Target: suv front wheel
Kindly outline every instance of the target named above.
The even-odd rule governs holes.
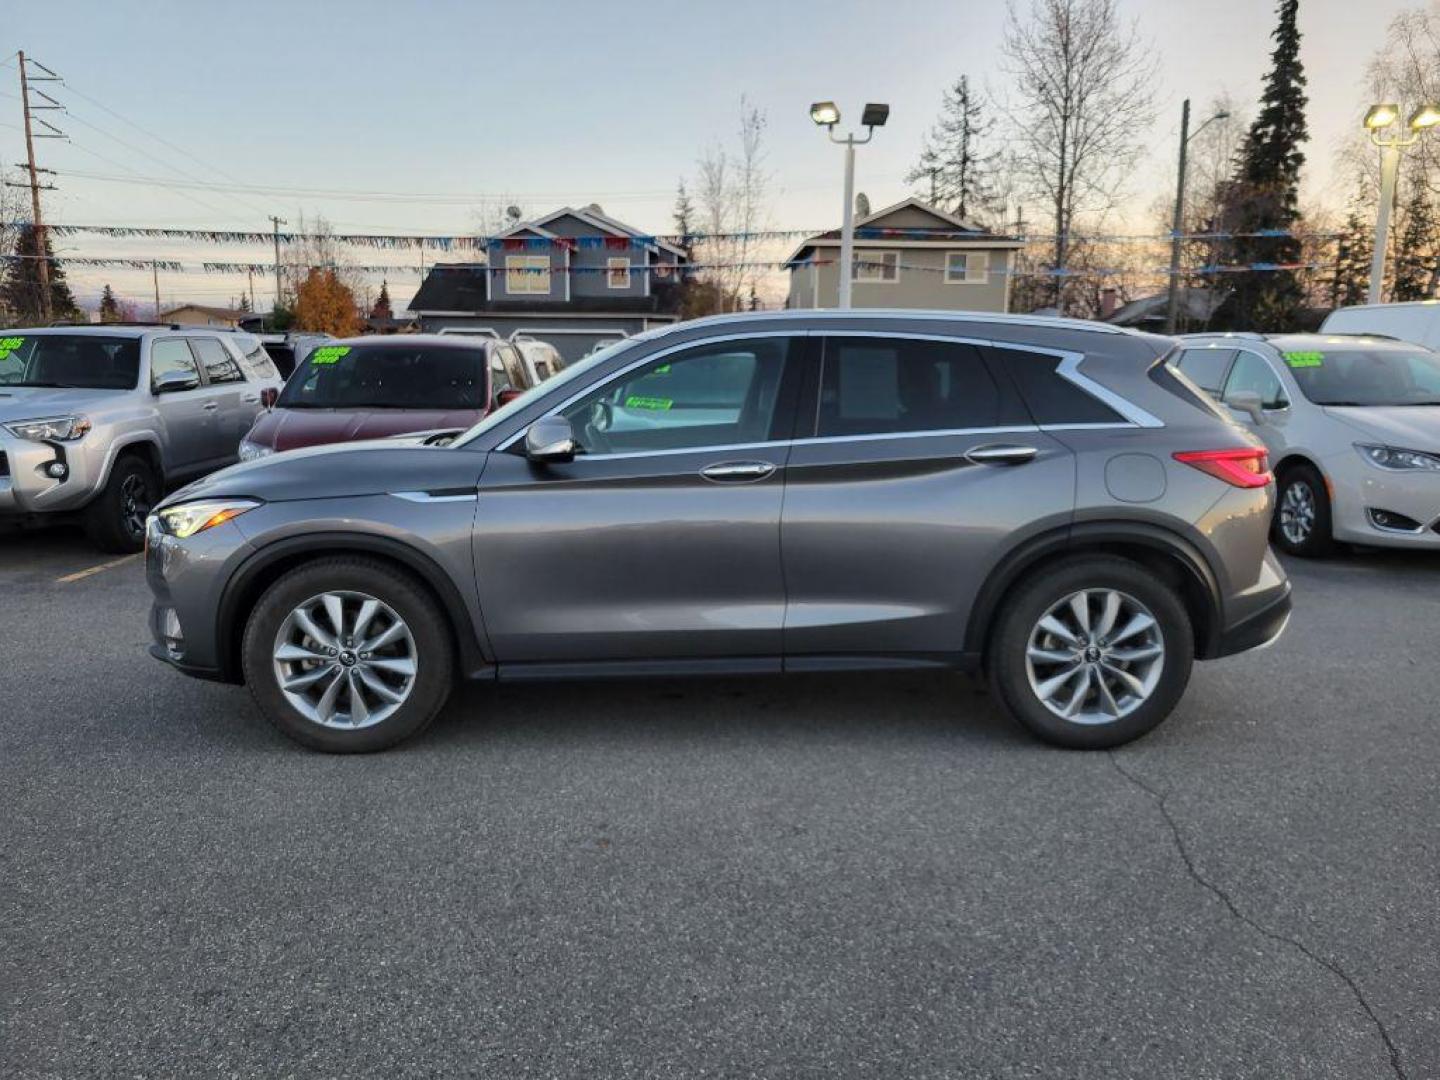
[[[105,487],[84,511],[84,525],[91,542],[105,552],[128,553],[139,552],[144,547],[146,518],[160,496],[160,482],[154,471],[143,458],[127,454],[116,462]]]
[[[1188,683],[1194,653],[1193,630],[1178,593],[1146,569],[1124,559],[1093,557],[1072,560],[1042,569],[1009,597],[992,637],[988,656],[991,679],[1007,710],[1037,737],[1054,744],[1076,749],[1104,749],[1124,744],[1149,732],[1170,714]]]
[[[453,656],[444,614],[428,592],[409,575],[382,562],[361,558],[338,557],[305,564],[280,578],[262,595],[247,624],[241,650],[245,680],[265,717],[290,738],[314,749],[336,753],[368,752],[385,749],[422,731],[433,719],[448,698],[452,686]]]

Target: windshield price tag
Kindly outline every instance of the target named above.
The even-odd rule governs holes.
[[[11,353],[23,346],[25,339],[22,337],[5,337],[0,339],[0,361],[8,359]]]
[[[1310,368],[1323,366],[1324,354],[1317,351],[1293,351],[1284,353],[1284,358],[1290,368]]]
[[[349,346],[322,346],[313,351],[310,357],[311,364],[315,366],[332,365],[351,351]]]
[[[672,406],[674,402],[670,399],[650,396],[632,395],[626,398],[624,404],[626,408],[662,411],[668,411]]]

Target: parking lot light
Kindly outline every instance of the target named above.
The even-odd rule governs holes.
[[[1401,115],[1400,105],[1392,103],[1377,103],[1369,108],[1363,122],[1372,142],[1381,149],[1381,185],[1367,299],[1368,304],[1382,303],[1383,282],[1390,218],[1396,192],[1400,158],[1404,149],[1414,144],[1425,134],[1440,123],[1440,104],[1423,103],[1411,113],[1404,130],[1387,130],[1395,127]]]
[[[833,101],[823,101],[812,104],[810,108],[810,117],[817,126],[832,127],[840,121],[840,111]]]
[[[839,281],[838,308],[850,309],[853,277],[854,203],[854,175],[855,147],[870,142],[876,127],[883,126],[888,119],[889,107],[887,103],[866,103],[860,121],[866,128],[866,135],[861,139],[853,133],[843,137],[837,137],[833,129],[840,119],[840,111],[833,101],[812,103],[810,110],[811,119],[819,126],[825,127],[832,142],[846,146]]]
[[[1440,125],[1440,104],[1434,103],[1428,103],[1420,106],[1413,112],[1408,121],[1408,126],[1415,131],[1422,131]]]

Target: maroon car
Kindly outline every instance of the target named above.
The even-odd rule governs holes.
[[[310,352],[290,377],[273,408],[261,413],[239,447],[240,460],[252,460],[274,452],[321,444],[378,438],[437,429],[465,429],[530,385],[524,366],[514,346],[499,339],[472,336],[401,335],[329,341]]]

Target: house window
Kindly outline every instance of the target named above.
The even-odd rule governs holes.
[[[509,255],[505,257],[506,279],[506,291],[511,294],[549,294],[551,290],[551,264],[549,255]]]
[[[892,283],[898,281],[899,259],[899,251],[890,251],[859,250],[855,252],[853,266],[853,282],[879,282]]]
[[[946,254],[945,275],[945,283],[974,284],[988,284],[989,266],[989,253],[982,251],[953,251]]]
[[[630,285],[630,264],[629,257],[612,257],[607,259],[607,279],[608,287],[612,289],[628,289]]]

